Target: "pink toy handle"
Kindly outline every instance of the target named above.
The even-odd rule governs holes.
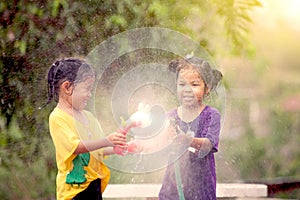
[[[114,146],[113,148],[113,152],[118,155],[124,156],[126,153],[125,154],[126,150],[125,152],[126,149],[121,148],[117,146]]]
[[[140,126],[141,124],[141,122],[134,122],[136,121],[129,123],[128,125],[123,128],[119,128],[117,132],[122,133],[125,135],[127,135],[128,132],[131,128]]]
[[[118,146],[114,146],[113,149],[114,153],[122,156],[126,155],[128,153],[132,153],[136,152],[137,146],[135,142],[133,141],[129,141],[131,142],[128,142],[126,147],[124,148],[122,148]]]
[[[126,147],[125,148],[117,147],[119,146],[114,146],[113,150],[115,154],[117,154],[123,156],[127,154],[128,153],[134,153],[136,151],[137,147],[137,146],[133,141],[129,141],[131,142],[128,142]],[[123,128],[119,128],[117,132],[122,133],[125,135],[127,135],[128,132],[131,128],[140,126],[141,123],[139,122],[132,122]]]

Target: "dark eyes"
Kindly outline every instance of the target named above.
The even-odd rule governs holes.
[[[190,85],[196,87],[202,85],[199,83],[193,83]],[[185,83],[180,83],[177,85],[181,86],[185,86],[187,84]]]

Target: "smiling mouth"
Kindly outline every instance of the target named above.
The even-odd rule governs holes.
[[[88,103],[87,99],[86,101],[81,102],[84,103],[82,104],[86,106]]]
[[[191,101],[195,99],[194,96],[184,96],[183,99],[185,101]]]

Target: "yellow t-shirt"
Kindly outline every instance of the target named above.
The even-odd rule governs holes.
[[[109,170],[102,161],[103,157],[103,149],[102,149],[88,153],[75,155],[73,153],[81,140],[94,139],[101,137],[102,130],[96,118],[88,111],[83,111],[89,121],[89,125],[85,125],[78,121],[70,115],[59,108],[55,108],[49,116],[49,123],[50,133],[55,147],[58,172],[56,180],[57,188],[57,200],[67,200],[71,199],[79,193],[87,188],[90,183],[97,178],[101,178],[101,192],[103,193],[108,183],[110,176],[110,172]]]

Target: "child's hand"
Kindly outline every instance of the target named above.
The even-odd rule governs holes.
[[[176,137],[177,133],[176,128],[174,123],[169,120],[167,122],[167,129],[166,127],[167,134],[169,139],[172,140]]]
[[[113,133],[109,134],[111,135],[106,136],[106,138],[111,145],[111,146],[115,146],[124,147],[126,146],[126,135],[125,135],[121,133],[115,132]]]
[[[140,142],[137,140],[133,140],[133,141],[135,145],[134,153],[143,153],[145,149],[141,142]]]
[[[173,138],[173,142],[177,144],[180,144],[186,146],[190,146],[190,145],[193,141],[194,138],[184,133],[179,133],[181,134],[178,134]]]
[[[126,144],[127,145],[123,147],[115,146],[113,148],[113,152],[116,154],[123,156],[129,153],[129,154],[132,153],[130,154],[137,153],[141,153],[139,152],[139,148],[138,145],[134,142],[136,141],[132,140],[130,141]]]
[[[195,149],[199,151],[201,147],[201,144],[202,142],[200,138],[194,138],[191,143],[190,146]]]

